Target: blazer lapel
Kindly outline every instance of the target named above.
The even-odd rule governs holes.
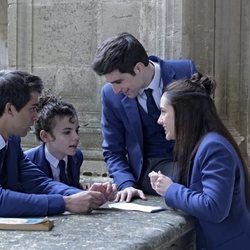
[[[45,154],[45,146],[43,143],[39,148],[37,158],[37,164],[40,170],[42,170],[49,178],[53,178],[53,176],[51,168],[49,163],[46,159]]]
[[[78,167],[79,165],[78,160],[76,156],[68,156],[68,160],[67,169],[70,181],[70,185],[77,187],[79,186],[79,174]]]
[[[142,151],[143,145],[143,138],[141,121],[139,112],[136,99],[131,99],[126,96],[122,99],[122,101],[121,102],[123,106],[129,122],[131,130],[134,131],[135,138],[137,138],[139,142],[141,149]]]
[[[169,61],[165,61],[161,59],[158,57],[154,56],[150,56],[149,58],[150,60],[159,64],[161,69],[161,75],[163,82],[164,87],[172,81],[175,77],[176,73],[171,64]]]
[[[166,85],[170,83],[174,80],[175,76],[176,75],[174,70],[170,64],[168,65],[167,66],[167,70],[164,70],[164,66],[163,68],[161,64],[161,74],[163,82],[164,87],[165,89]]]

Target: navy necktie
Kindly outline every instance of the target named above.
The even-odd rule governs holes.
[[[3,162],[4,164],[5,155],[7,148],[6,146],[0,150],[0,173],[2,172]]]
[[[69,184],[68,179],[66,174],[66,170],[65,165],[66,165],[64,160],[60,160],[59,162],[59,166],[58,164],[60,171],[60,181],[63,182],[63,183],[68,185]]]
[[[152,92],[153,90],[149,88],[147,89],[144,90],[144,91],[147,97],[146,104],[147,104],[148,114],[155,119],[158,120],[158,119],[160,115],[160,111],[157,106],[153,97]]]
[[[4,162],[6,154],[7,148],[7,146],[6,146],[0,150],[0,182],[1,186],[5,186],[7,179],[6,166],[4,166]]]

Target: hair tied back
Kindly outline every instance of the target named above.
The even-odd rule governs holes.
[[[214,97],[216,86],[216,82],[214,78],[208,75],[204,75],[198,72],[194,74],[193,74],[190,80],[190,81],[198,87],[202,89],[205,89],[206,93],[210,96],[213,95],[213,97]]]

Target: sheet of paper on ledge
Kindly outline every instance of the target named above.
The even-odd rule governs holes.
[[[161,211],[166,209],[166,208],[158,206],[152,206],[137,204],[133,203],[121,202],[116,202],[118,203],[114,203],[108,204],[109,208],[112,208],[124,210],[128,210],[139,211],[151,213]]]

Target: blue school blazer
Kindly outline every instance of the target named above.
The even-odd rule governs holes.
[[[20,137],[13,136],[8,139],[8,148],[6,154],[3,168],[1,172],[0,183],[0,217],[42,216],[59,214],[65,211],[63,196],[66,196],[80,192],[81,190],[66,185],[49,178],[34,164],[24,155],[20,145]]]
[[[143,135],[142,124],[136,98],[131,99],[123,94],[116,94],[112,89],[111,83],[106,83],[102,89],[102,115],[101,122],[103,138],[103,142],[102,145],[104,158],[107,165],[110,176],[113,177],[119,191],[131,186],[135,186],[140,177],[143,164]],[[159,63],[161,70],[161,75],[164,87],[168,84],[175,80],[186,78],[190,78],[192,74],[196,72],[195,66],[191,60],[162,60],[155,56],[151,56],[148,58],[152,61]],[[173,142],[169,142],[169,150],[172,151],[173,146]]]
[[[42,144],[34,148],[32,148],[24,152],[24,154],[44,172],[49,178],[53,178],[52,170],[51,169],[50,164],[45,157],[45,144]],[[73,156],[68,156],[68,167],[67,165],[68,170],[72,173],[72,179],[70,185],[76,187],[76,188],[80,188],[79,182],[80,174],[80,170],[83,160],[83,155],[81,151],[82,150],[77,149],[76,154]]]
[[[217,133],[208,133],[204,138],[200,145],[194,158],[190,175],[189,182],[187,187],[176,183],[170,185],[165,195],[165,201],[168,206],[180,209],[192,215],[196,218],[197,225],[196,229],[197,235],[197,249],[220,250],[246,250],[250,249],[250,211],[247,207],[245,197],[245,179],[242,164],[237,154],[231,144],[223,137]]]

